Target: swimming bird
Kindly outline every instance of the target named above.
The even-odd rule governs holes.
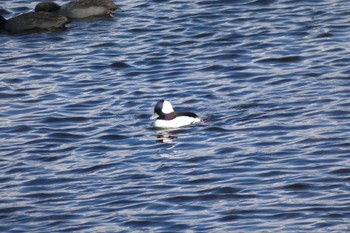
[[[0,15],[0,28],[12,33],[16,33],[21,32],[32,30],[53,30],[55,29],[64,28],[69,19],[61,15],[54,14],[46,12],[31,12],[29,13],[25,13],[12,18],[7,20]]]
[[[154,109],[154,113],[151,119],[156,119],[154,123],[154,126],[158,128],[176,128],[193,124],[201,122],[201,120],[195,113],[189,112],[181,112],[177,113],[173,108],[170,102],[169,102],[165,100],[159,100],[155,106]]]
[[[35,12],[54,12],[64,16],[68,18],[75,19],[80,19],[89,17],[104,16],[110,16],[117,8],[116,4],[111,0],[74,0],[71,2],[67,3],[60,6],[56,3],[52,1],[45,1],[37,4],[35,8]]]

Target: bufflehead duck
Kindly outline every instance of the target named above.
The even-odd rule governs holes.
[[[59,28],[64,28],[66,23],[69,22],[67,18],[61,15],[54,14],[46,12],[31,12],[29,13],[25,13],[12,18],[7,20],[0,15],[0,29],[4,29],[9,32],[16,33],[21,32],[38,29],[41,30],[51,30]]]
[[[175,112],[170,102],[169,102],[165,100],[161,100],[156,103],[154,110],[154,113],[151,119],[156,119],[154,123],[154,126],[158,128],[176,128],[193,124],[198,123],[202,120],[194,113],[190,112],[181,112],[179,113]]]
[[[111,0],[74,0],[71,2],[67,3],[60,6],[54,2],[50,1],[45,1],[37,4],[35,8],[35,12],[54,12],[64,16],[68,18],[79,19],[90,17],[101,16],[107,16],[112,14],[117,8],[116,4]]]

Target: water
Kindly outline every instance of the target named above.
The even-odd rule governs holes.
[[[0,33],[0,149],[0,232],[257,232],[348,232],[350,228],[350,184],[350,72],[348,55],[350,51],[350,6],[346,0],[301,1],[275,0],[216,1],[212,0],[177,1],[159,0],[155,1],[120,0],[121,9],[112,20],[82,21],[72,22],[66,31],[17,34]],[[149,119],[156,101],[164,98],[171,101],[176,110],[191,110],[206,119],[205,124],[168,132],[154,130]],[[6,18],[32,10],[37,2],[15,0],[1,2],[1,7],[7,11]]]

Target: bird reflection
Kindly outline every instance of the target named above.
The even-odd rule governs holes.
[[[170,143],[177,139],[177,135],[174,132],[174,130],[166,129],[157,129],[156,132],[157,137],[156,141],[162,143]]]

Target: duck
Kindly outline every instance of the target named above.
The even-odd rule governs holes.
[[[150,118],[155,120],[153,124],[156,128],[177,128],[194,124],[201,122],[201,119],[195,113],[191,112],[176,112],[169,101],[163,99],[158,101],[154,108],[154,112],[152,117]]]
[[[61,15],[54,14],[46,12],[28,12],[30,13],[25,13],[9,19],[7,21],[4,17],[0,15],[0,28],[7,31],[11,33],[16,33],[28,31],[33,30],[53,30],[63,28],[65,28],[65,26],[68,22],[67,18]]]
[[[62,15],[70,19],[81,19],[90,17],[105,16],[111,16],[112,14],[117,8],[116,4],[111,0],[72,0],[74,1],[61,5],[61,6],[56,3],[52,1],[45,1],[37,4],[34,10],[36,12],[54,12],[58,14]]]

